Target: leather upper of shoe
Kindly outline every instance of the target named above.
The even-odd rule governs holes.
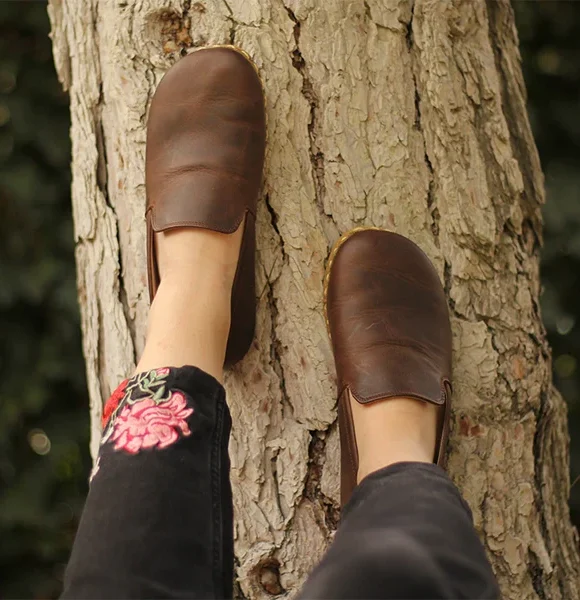
[[[425,254],[411,241],[397,234],[385,231],[364,230],[354,234],[340,245],[329,269],[326,309],[336,365],[339,397],[339,415],[343,453],[343,503],[355,486],[358,463],[355,435],[347,390],[361,405],[391,397],[410,397],[442,406],[436,461],[442,463],[447,435],[451,380],[451,332],[446,299],[437,272]]]
[[[446,299],[437,273],[426,255],[411,241],[397,234],[385,231],[365,230],[354,235],[340,247],[332,264],[328,290],[327,309],[340,392],[348,386],[358,402],[365,403],[388,396],[408,396],[441,405],[445,399],[444,382],[451,380],[451,333]]]
[[[183,226],[200,227],[226,233],[235,232],[248,212],[255,219],[256,204],[261,183],[264,158],[266,130],[263,92],[261,82],[252,64],[240,53],[231,49],[217,47],[195,52],[182,59],[167,72],[158,87],[151,104],[148,123],[146,167],[147,217],[150,228],[150,292],[153,297],[158,284],[152,233]]]

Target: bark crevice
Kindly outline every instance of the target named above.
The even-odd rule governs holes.
[[[324,207],[324,198],[326,193],[325,174],[325,157],[316,140],[318,127],[317,118],[317,112],[320,102],[308,73],[306,62],[300,49],[300,36],[301,24],[293,11],[289,7],[285,6],[288,16],[294,25],[293,31],[295,47],[291,54],[292,64],[302,79],[301,93],[310,107],[310,119],[308,125],[309,149],[315,196],[315,202],[321,217],[325,220],[330,222],[336,227],[332,214],[328,214]]]
[[[107,149],[106,140],[107,138],[103,121],[103,108],[105,103],[104,88],[101,78],[99,76],[98,89],[98,98],[93,108],[94,130],[97,154],[96,177],[96,183],[104,201],[106,209],[110,211],[116,240],[118,267],[113,291],[117,291],[117,298],[121,306],[131,341],[130,351],[133,357],[133,363],[137,364],[136,347],[136,338],[137,334],[129,303],[127,292],[124,285],[124,277],[122,243],[119,228],[117,211],[110,199]],[[94,14],[94,34],[97,46],[100,46],[100,37],[98,29],[99,17],[99,4],[97,3],[93,6]],[[112,391],[101,383],[103,398]],[[100,57],[98,57],[98,70],[100,75],[102,69],[100,63]],[[100,313],[102,308],[98,307]]]
[[[423,148],[423,158],[428,174],[428,185],[426,201],[431,219],[431,223],[430,227],[435,245],[439,248],[440,218],[440,213],[436,202],[435,185],[435,175],[432,163],[428,152],[426,139],[423,131],[421,109],[421,94],[419,86],[417,71],[418,67],[418,53],[414,43],[414,35],[413,28],[415,16],[415,0],[411,0],[410,13],[409,21],[406,24],[406,33],[405,35],[407,48],[411,61],[411,73],[414,91],[415,116],[414,129],[421,134],[421,141]],[[450,286],[446,291],[450,299],[451,280],[445,282]]]

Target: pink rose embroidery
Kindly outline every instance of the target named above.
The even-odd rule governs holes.
[[[188,408],[183,394],[179,392],[173,392],[168,400],[157,405],[153,399],[148,398],[126,406],[120,411],[115,422],[111,441],[115,441],[115,450],[123,449],[132,454],[136,454],[142,449],[155,447],[164,448],[174,443],[179,437],[179,431],[185,436],[189,436],[191,432],[186,420],[193,412],[193,408]]]

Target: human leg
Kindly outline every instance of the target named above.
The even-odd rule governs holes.
[[[63,598],[224,598],[231,597],[232,573],[232,515],[227,446],[231,423],[223,389],[217,380],[195,367],[185,367],[147,371],[130,379],[127,387],[131,390],[120,394],[119,413],[111,415],[103,430],[107,440],[102,444],[65,577]],[[159,403],[156,407],[152,399],[160,391]]]
[[[340,525],[330,549],[308,579],[300,595],[304,599],[414,599],[419,600],[450,599],[496,599],[500,597],[496,581],[480,541],[473,527],[471,512],[457,489],[439,466],[421,462],[398,462],[370,474],[357,486],[343,512]]]
[[[254,220],[264,154],[265,122],[262,89],[254,67],[241,53],[230,48],[215,48],[187,57],[170,70],[159,87],[152,104],[148,128],[147,165],[149,284],[153,300],[145,349],[133,377],[121,384],[105,405],[101,446],[85,507],[65,577],[64,598],[226,598],[232,595],[233,561],[232,502],[227,448],[231,422],[221,381],[224,362],[231,365],[244,356],[253,334],[255,300],[253,276]]]
[[[301,598],[495,598],[499,596],[495,579],[473,526],[469,509],[441,467],[444,463],[451,394],[451,336],[446,300],[436,272],[422,251],[402,236],[379,230],[360,230],[346,235],[337,245],[331,256],[325,287],[327,318],[336,362],[339,393],[343,519],[330,550],[302,589]]]

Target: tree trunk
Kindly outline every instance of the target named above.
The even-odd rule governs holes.
[[[256,343],[247,358],[226,380],[234,426],[231,449],[236,518],[236,552],[240,594],[252,599],[296,591],[331,539],[338,520],[338,445],[334,367],[322,312],[322,278],[329,247],[343,231],[363,224],[392,229],[415,240],[437,265],[449,299],[454,334],[455,390],[448,469],[469,503],[506,599],[580,599],[580,561],[577,535],[569,520],[568,438],[565,405],[551,383],[550,355],[539,313],[542,175],[525,108],[525,94],[513,14],[508,0],[326,0],[50,0],[54,53],[60,79],[71,94],[73,157],[73,206],[76,229],[78,280],[93,425],[92,450],[96,454],[102,401],[132,369],[143,347],[148,301],[145,266],[144,177],[145,129],[149,101],[164,72],[191,47],[231,42],[246,49],[257,62],[265,82],[269,127],[265,184],[258,214],[258,288],[260,296]]]

